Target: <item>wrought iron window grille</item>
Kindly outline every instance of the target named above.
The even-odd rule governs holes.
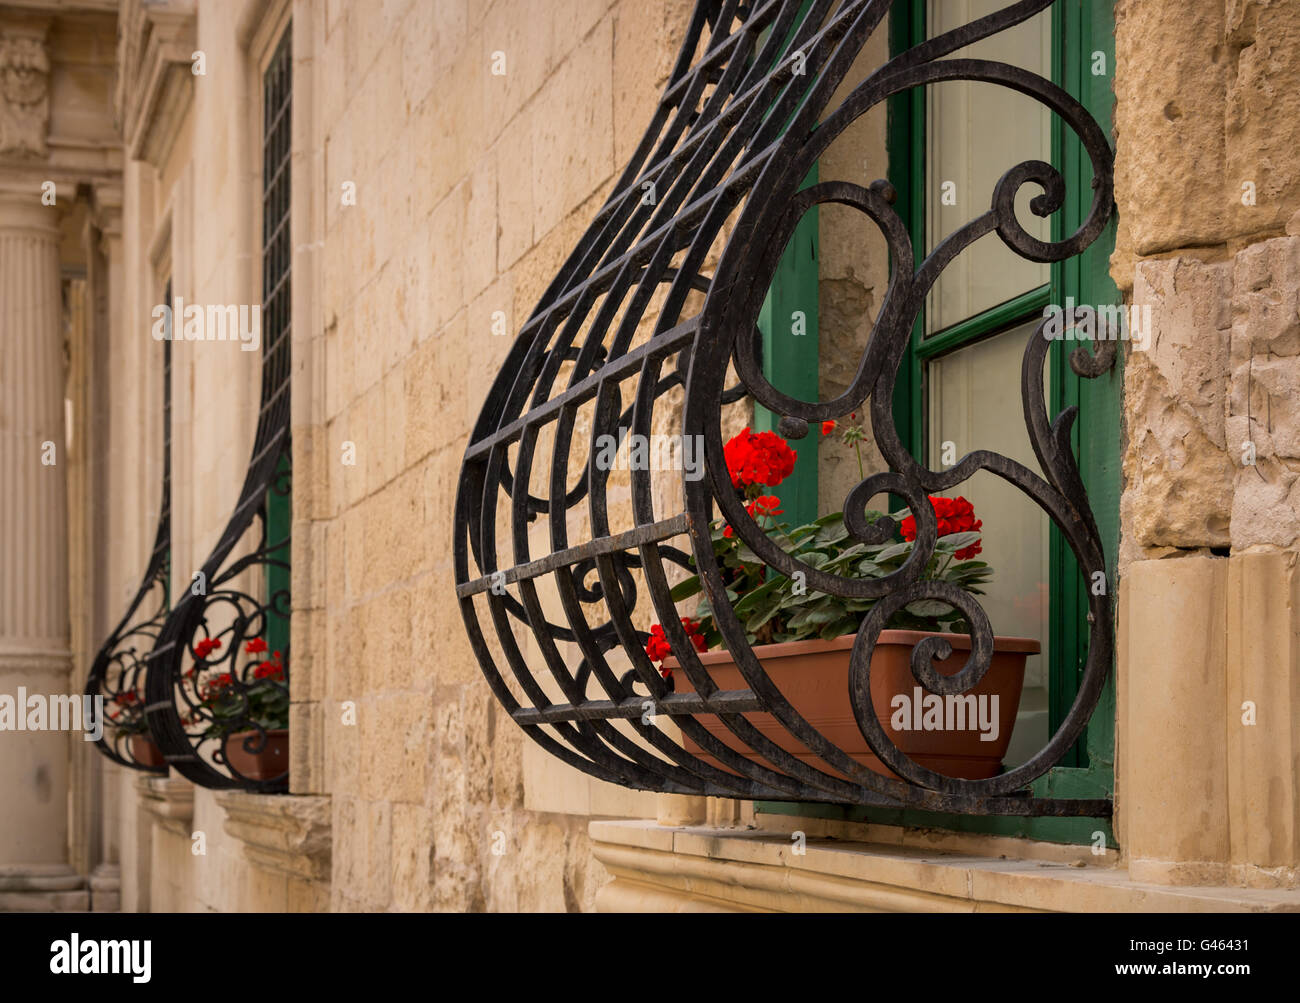
[[[227,756],[227,738],[252,755],[267,749],[270,731],[256,719],[258,702],[289,703],[289,653],[287,639],[290,599],[287,583],[276,585],[289,571],[289,536],[270,539],[269,508],[275,498],[288,498],[291,489],[290,448],[290,160],[292,97],[292,55],[288,27],[264,74],[263,139],[262,367],[260,407],[252,455],[236,507],[217,544],[167,618],[149,659],[146,688],[148,724],[169,765],[198,786],[272,792],[287,790],[288,770],[272,777],[254,777],[240,771]],[[258,671],[271,660],[271,645],[265,651],[249,650],[249,642],[265,642],[278,633],[284,637],[278,674],[269,677]],[[264,588],[249,580],[264,574]]]
[[[1097,121],[1062,88],[1026,70],[988,59],[944,58],[1048,9],[1054,0],[1023,0],[895,55],[864,78],[833,108],[829,105],[872,32],[886,30],[892,0],[699,0],[656,115],[616,188],[521,330],[471,432],[453,519],[456,591],[471,644],[494,695],[529,736],[552,755],[592,776],[631,788],[685,794],[917,808],[975,814],[1110,816],[1110,799],[1036,797],[1028,785],[1058,763],[1086,728],[1109,673],[1113,647],[1110,597],[1089,592],[1089,651],[1074,703],[1058,729],[1031,759],[987,781],[949,778],[911,761],[890,742],[868,698],[872,650],[891,613],[918,599],[940,600],[961,611],[970,625],[971,654],[957,675],[943,678],[929,662],[952,654],[946,642],[925,641],[914,650],[911,674],[930,694],[960,694],[976,686],[990,666],[994,636],[987,615],[970,593],[919,577],[934,551],[938,527],[926,498],[988,470],[1024,491],[1059,527],[1087,581],[1106,568],[1101,540],[1069,441],[1076,408],[1048,417],[1042,367],[1050,344],[1039,327],[1025,347],[1020,384],[1026,427],[1044,477],[992,450],[972,451],[947,470],[930,471],[909,453],[893,423],[892,402],[897,376],[926,293],[957,254],[990,232],[1026,260],[1055,263],[1080,254],[1101,234],[1113,212],[1112,151]],[[1091,208],[1077,231],[1056,242],[1033,238],[1016,218],[1015,197],[1026,184],[1042,188],[1029,207],[1042,218],[1061,210],[1066,196],[1063,175],[1041,160],[1012,165],[995,186],[990,208],[949,235],[914,268],[913,244],[888,182],[829,181],[799,188],[823,152],[855,121],[893,95],[949,79],[981,81],[1018,91],[1044,104],[1078,136],[1094,171]],[[846,578],[800,564],[763,533],[731,485],[723,455],[722,407],[747,396],[781,417],[781,434],[798,439],[816,423],[868,408],[877,445],[889,469],[865,477],[844,500],[845,522],[856,541],[881,544],[898,530],[890,518],[871,523],[862,515],[873,496],[896,494],[919,515],[915,554],[896,572],[882,579]],[[810,206],[836,202],[861,212],[884,233],[890,252],[889,285],[850,389],[830,401],[793,400],[765,380],[751,333],[789,235]],[[859,730],[898,779],[878,775],[849,757],[795,711],[759,663],[729,602],[708,532],[718,511],[765,564],[832,595],[878,599],[856,636],[846,678]],[[595,466],[599,436],[649,433],[665,424],[704,441],[706,477],[671,484],[685,502],[667,511],[648,470],[633,468],[625,488],[633,515],[625,529],[611,523],[610,475]],[[678,622],[666,564],[700,574],[718,627],[749,688],[720,692]],[[642,586],[695,693],[674,693],[646,656]],[[766,738],[744,714],[767,711],[825,767],[812,766]],[[1115,341],[1099,341],[1095,353],[1076,349],[1069,361],[1077,375],[1094,379],[1115,362]],[[649,705],[727,770],[702,761],[644,715]],[[759,763],[712,737],[697,718],[716,714]],[[725,240],[711,275],[704,274],[713,248]],[[697,313],[687,315],[691,292],[704,293]],[[691,555],[669,541],[688,539]],[[570,665],[560,645],[577,649]]]
[[[143,772],[166,773],[167,767],[141,762],[130,740],[134,732],[152,740],[145,718],[145,684],[146,656],[157,640],[169,608],[170,542],[171,407],[171,341],[166,338],[163,342],[163,476],[159,518],[150,558],[141,583],[122,618],[98,652],[89,672],[85,692],[91,698],[102,697],[105,715],[103,735],[95,743],[99,751],[118,764]],[[168,281],[164,295],[164,302],[171,302],[171,285]],[[132,725],[144,725],[144,731],[134,731]]]

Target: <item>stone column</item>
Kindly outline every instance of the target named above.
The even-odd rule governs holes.
[[[78,869],[89,873],[92,911],[117,912],[121,909],[118,818],[119,767],[107,760],[89,743],[73,742],[73,804],[80,803],[79,831],[73,831],[71,863],[78,867],[78,842],[82,844],[85,862]],[[122,224],[122,191],[119,185],[95,185],[84,240],[87,259],[88,290],[93,306],[88,312],[87,336],[99,349],[86,355],[92,367],[96,358],[113,355],[120,350],[125,309],[122,299],[126,287]],[[147,477],[132,477],[114,490],[124,495],[130,509],[153,516],[134,520],[148,542],[156,530],[156,515],[140,493]],[[128,546],[121,559],[109,549],[109,568],[136,566],[141,534],[126,534]],[[97,605],[93,596],[87,605],[96,634],[92,644],[102,643],[118,611],[96,616]],[[149,428],[147,409],[157,409],[157,395],[141,393],[129,421],[138,421],[141,428]],[[84,396],[91,421],[112,423],[110,414],[97,406],[96,395],[88,385]],[[151,436],[141,443],[135,460],[125,468],[148,473],[151,469],[143,454],[152,443]],[[108,579],[93,567],[87,570],[91,590],[103,591]],[[82,496],[81,505],[86,508],[95,503],[94,492],[112,481],[91,478],[91,497]],[[127,364],[140,373],[145,371],[139,358],[126,354]],[[128,595],[134,596],[135,584],[127,585]],[[78,667],[79,674],[89,668]]]
[[[58,215],[56,208],[42,205],[39,188],[0,191],[0,480],[3,502],[0,506],[0,694],[18,698],[20,690],[44,696],[66,693],[70,687],[66,467],[64,453],[64,376]],[[0,789],[5,793],[5,810],[0,815],[0,908],[86,908],[82,880],[68,865],[68,734],[49,731],[0,731]]]

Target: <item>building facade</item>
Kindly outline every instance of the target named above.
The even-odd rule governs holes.
[[[501,428],[484,402],[519,363],[517,336],[561,297],[592,232],[635,191],[648,217],[677,196],[635,169],[690,95],[689,131],[726,115],[716,95],[777,47],[783,82],[843,61],[818,118],[824,123],[878,67],[1010,5],[989,0],[918,3],[569,0],[3,0],[0,15],[0,694],[99,694],[112,715],[102,745],[73,728],[0,729],[0,908],[139,911],[1300,910],[1300,301],[1300,8],[1280,0],[1057,0],[956,52],[1037,73],[1096,123],[1113,151],[1113,202],[1074,264],[1015,256],[991,231],[950,264],[929,294],[898,370],[893,413],[902,444],[937,469],[946,450],[992,449],[1034,465],[1020,399],[1022,350],[1045,315],[1070,303],[1125,308],[1115,364],[1084,380],[1068,366],[1069,340],[1040,360],[1048,410],[1078,407],[1071,440],[1103,557],[1097,580],[1069,562],[1052,521],[985,470],[959,488],[984,519],[983,554],[999,573],[983,604],[1000,632],[1035,637],[1006,763],[1026,763],[1091,699],[1078,736],[1033,783],[1035,797],[1095,801],[1096,812],[1017,813],[933,800],[872,805],[781,792],[790,773],[744,798],[596,777],[527,735],[482,668],[512,648],[537,677],[584,660],[579,631],[551,646],[527,627],[570,617],[563,586],[539,589],[536,609],[479,646],[464,607],[492,622],[491,562],[476,550],[466,575],[457,497],[475,484],[466,452]],[[887,194],[920,260],[989,206],[1004,171],[1039,160],[1065,182],[1052,219],[1027,210],[1035,183],[1012,193],[1029,241],[1062,241],[1111,190],[1089,148],[1036,93],[957,77],[866,104],[816,161],[817,178]],[[761,329],[764,371],[785,393],[827,401],[850,392],[899,267],[898,245],[864,212],[829,198],[805,221],[769,285]],[[860,453],[837,435],[806,439],[781,503],[809,519],[837,510],[860,480],[890,467],[869,420]],[[540,559],[593,537],[591,514],[574,515],[568,544],[540,509],[494,525],[498,550]],[[706,278],[672,306],[683,318],[711,308],[708,279],[750,235],[740,214],[768,175],[758,177],[692,265]],[[667,289],[650,293],[626,335],[637,346],[669,327]],[[536,731],[643,750],[634,723]],[[720,427],[791,429],[749,396],[727,405]],[[277,765],[260,775],[233,757],[271,746],[254,719],[288,736]],[[644,591],[607,614],[644,637],[656,610]],[[655,505],[683,505],[681,466],[653,474]],[[634,478],[610,474],[611,512],[632,506]],[[669,436],[683,420],[672,399],[647,428]],[[734,160],[743,166],[764,126],[757,113]],[[1094,627],[1104,607],[1114,652],[1102,659]],[[514,508],[551,484],[540,463]],[[615,644],[602,649],[619,675],[637,661]],[[562,672],[529,699],[562,702]],[[129,719],[162,759],[129,740]]]

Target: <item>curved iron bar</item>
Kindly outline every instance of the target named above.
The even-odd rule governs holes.
[[[150,560],[141,583],[126,612],[97,654],[88,675],[85,693],[90,698],[102,697],[105,715],[104,732],[95,745],[106,757],[123,766],[145,772],[166,773],[167,766],[141,762],[131,741],[130,724],[144,724],[146,656],[155,644],[168,610],[168,589],[170,546],[170,460],[165,461],[161,512]],[[152,736],[145,730],[139,734],[151,742]],[[164,442],[169,441],[169,433],[165,433]],[[164,421],[169,428],[169,417]]]
[[[1049,418],[1041,377],[1049,344],[1041,324],[1026,346],[1022,375],[1025,421],[1042,476],[998,453],[977,449],[946,470],[930,471],[906,450],[891,417],[894,388],[923,299],[949,262],[990,232],[1027,260],[1052,263],[1079,254],[1100,235],[1113,213],[1112,154],[1105,135],[1085,109],[1054,84],[1018,67],[980,59],[944,57],[1048,9],[1053,0],[1023,0],[901,53],[855,84],[838,107],[828,107],[869,37],[882,26],[893,0],[813,0],[801,20],[802,0],[699,0],[658,111],[618,185],[521,330],[477,420],[465,456],[453,527],[457,592],[470,641],[491,689],[522,729],[552,755],[594,776],[638,789],[735,797],[784,798],[989,814],[1106,816],[1110,800],[1035,797],[1027,786],[1062,759],[1094,711],[1113,657],[1109,597],[1090,595],[1088,659],[1073,706],[1056,732],[1031,760],[988,781],[948,778],[914,763],[890,742],[869,701],[871,652],[892,611],[919,599],[938,599],[964,614],[971,638],[970,656],[956,676],[940,675],[931,662],[951,655],[950,644],[933,637],[913,649],[912,675],[933,694],[965,693],[985,675],[992,657],[993,629],[973,595],[920,577],[937,545],[937,520],[925,497],[988,470],[1030,496],[1063,532],[1085,577],[1106,569],[1100,538],[1068,439],[1076,409]],[[1092,207],[1076,232],[1053,243],[1032,237],[1015,216],[1015,195],[1028,183],[1041,188],[1029,211],[1046,218],[1064,205],[1065,181],[1052,166],[1035,160],[1014,166],[997,182],[989,210],[946,237],[915,269],[912,244],[887,182],[800,184],[826,148],[854,122],[894,94],[948,80],[980,80],[1028,95],[1046,105],[1077,134],[1093,165]],[[869,524],[863,514],[872,497],[888,492],[906,499],[919,523],[913,555],[882,580],[844,577],[803,565],[766,536],[732,488],[723,455],[722,408],[743,394],[781,416],[781,431],[797,439],[815,423],[869,407],[875,439],[889,470],[866,477],[845,499],[846,525],[854,539],[878,544],[896,531],[892,519]],[[889,287],[851,385],[831,401],[796,401],[767,382],[751,336],[786,243],[809,208],[832,202],[860,211],[883,232],[891,255]],[[877,599],[851,649],[846,685],[861,732],[898,779],[876,774],[835,746],[795,710],[763,670],[730,603],[708,533],[719,513],[759,558],[785,575],[802,572],[809,588],[839,596]],[[674,515],[659,513],[648,469],[630,464],[631,529],[615,531],[609,513],[609,472],[595,462],[602,436],[643,436],[662,426],[668,392],[683,392],[680,433],[704,443],[704,478],[682,477],[684,507]],[[670,595],[664,561],[697,569],[719,630],[749,689],[721,692],[686,637]],[[633,569],[639,569],[655,613],[695,693],[674,693],[649,661],[633,615],[645,615]],[[827,768],[812,766],[765,737],[745,715],[765,711]],[[642,715],[647,706],[666,716],[725,770],[700,759]],[[1076,374],[1097,377],[1115,361],[1114,345],[1070,358]],[[715,715],[760,761],[746,757],[702,728],[698,715]],[[699,314],[684,317],[685,304],[724,238]],[[544,515],[548,552],[536,557],[530,524]],[[550,448],[550,469],[537,465],[546,498],[531,487],[541,449]],[[503,503],[509,507],[509,540],[496,539]],[[528,627],[534,649],[526,655],[514,625]],[[666,544],[689,536],[692,557]],[[629,409],[621,384],[636,381]],[[539,581],[552,587],[552,600],[543,604]],[[741,382],[725,386],[733,367]]]
[[[104,733],[96,743],[100,752],[118,764],[145,772],[166,773],[167,766],[141,762],[132,738],[137,733],[156,746],[147,726],[145,691],[146,656],[156,643],[169,607],[170,543],[171,406],[171,327],[168,319],[167,337],[163,342],[163,472],[159,519],[150,559],[140,585],[126,612],[97,654],[89,672],[85,691],[86,697],[103,699]],[[167,282],[163,300],[171,306],[171,281]],[[146,748],[151,759],[155,750]],[[148,598],[156,592],[156,597],[151,603]]]
[[[289,589],[269,586],[270,572],[289,572],[289,538],[268,540],[268,500],[271,495],[289,496],[291,480],[290,396],[289,151],[292,62],[288,30],[267,70],[263,216],[263,327],[260,408],[251,459],[234,511],[216,546],[192,578],[165,622],[149,657],[146,688],[148,724],[169,765],[199,786],[275,792],[288,789],[288,769],[269,777],[250,776],[231,762],[230,751],[258,754],[277,736],[261,722],[270,710],[277,719],[286,715],[289,697],[289,650],[266,651],[272,625],[287,625],[290,614]],[[268,586],[258,589],[257,573],[267,573]]]

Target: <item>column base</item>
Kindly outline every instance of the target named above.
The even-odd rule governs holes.
[[[91,897],[84,878],[66,865],[46,865],[14,866],[0,866],[0,912],[85,912],[90,910]]]
[[[104,863],[96,867],[89,880],[89,885],[91,904],[90,909],[94,912],[121,912],[121,874],[119,865]]]

